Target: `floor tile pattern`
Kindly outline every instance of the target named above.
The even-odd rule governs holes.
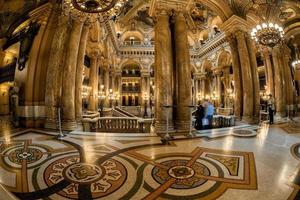
[[[164,145],[160,142],[160,138],[153,135],[127,134],[70,133],[67,137],[62,140],[56,139],[56,133],[32,129],[15,133],[10,137],[5,136],[0,139],[0,182],[20,199],[28,200],[33,199],[58,200],[77,199],[85,200],[94,199],[232,199],[295,199],[299,198],[300,178],[299,153],[300,143],[294,144],[300,137],[287,134],[277,128],[273,129],[267,126],[260,129],[256,137],[245,138],[235,137],[232,133],[237,130],[254,131],[254,126],[244,126],[237,129],[229,129],[206,132],[207,137],[185,138],[171,141],[169,145]]]

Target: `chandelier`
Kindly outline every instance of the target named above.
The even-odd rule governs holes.
[[[277,24],[269,23],[264,23],[260,25],[258,25],[252,30],[251,35],[252,39],[253,39],[260,44],[264,46],[268,46],[272,48],[278,44],[282,42],[284,35],[284,29]]]
[[[120,14],[124,5],[128,0],[63,0],[62,7],[64,12],[67,16],[71,16],[73,19],[81,21],[95,22],[95,21],[99,20],[103,22],[114,16],[116,16]]]

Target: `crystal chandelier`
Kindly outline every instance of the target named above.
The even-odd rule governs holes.
[[[95,22],[95,21],[99,20],[103,22],[114,16],[116,16],[120,14],[124,5],[128,0],[63,0],[62,7],[64,12],[67,16],[71,16],[73,19],[81,21]]]
[[[278,44],[282,41],[284,36],[284,29],[277,24],[269,23],[264,23],[260,25],[258,25],[254,28],[253,29],[251,33],[252,39],[253,39],[260,44],[264,46],[268,46],[272,48]]]
[[[296,69],[300,67],[300,55],[299,50],[296,44],[294,45],[295,55],[295,59],[292,63],[292,65],[294,68],[295,69]]]

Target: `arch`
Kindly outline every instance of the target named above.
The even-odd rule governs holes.
[[[135,65],[139,66],[140,69],[142,69],[142,66],[138,59],[133,58],[125,60],[120,63],[121,69],[122,71],[123,67],[124,67],[128,65]]]
[[[123,33],[121,37],[121,41],[125,41],[127,39],[131,37],[134,37],[140,41],[143,41],[144,39],[144,35],[139,31],[127,31]]]

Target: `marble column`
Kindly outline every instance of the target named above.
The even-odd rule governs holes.
[[[243,113],[242,120],[246,122],[251,122],[252,120],[254,104],[253,98],[254,100],[254,96],[253,79],[250,58],[246,42],[245,35],[247,33],[241,32],[243,31],[238,31],[236,34],[239,56],[241,67],[242,80],[243,90]]]
[[[84,61],[86,50],[87,41],[88,37],[89,30],[89,26],[88,24],[84,24],[82,31],[79,47],[77,62],[76,76],[75,91],[75,110],[76,120],[78,124],[81,124],[82,114],[82,89],[83,77],[84,65]]]
[[[224,106],[225,108],[229,108],[230,106],[230,101],[232,100],[228,99],[232,97],[229,97],[228,89],[231,89],[230,74],[230,69],[229,67],[225,67],[223,70],[224,83],[225,87],[224,90],[225,88],[225,97],[224,101],[225,105]]]
[[[272,51],[272,55],[274,67],[274,78],[275,88],[274,86],[275,96],[276,113],[275,117],[277,118],[281,118],[286,116],[285,107],[285,103],[283,95],[284,83],[283,76],[281,68],[281,64],[279,58],[281,53],[279,48],[278,47],[274,47]]]
[[[248,48],[249,55],[251,67],[252,76],[253,92],[253,122],[257,122],[259,121],[260,109],[260,86],[259,79],[257,62],[256,53],[257,51],[253,41],[248,34],[247,36],[246,34],[246,41]]]
[[[191,85],[191,72],[190,57],[188,43],[187,31],[188,31],[185,17],[183,12],[179,12],[175,14],[175,25],[174,29],[175,37],[176,64],[176,68],[177,76],[176,74],[177,81],[176,79],[177,89],[177,96],[176,119],[176,125],[177,129],[182,130],[188,130],[190,126],[190,108],[187,106],[191,106],[192,102]]]
[[[108,96],[109,96],[110,84],[109,85],[110,81],[110,72],[109,67],[108,65],[104,65],[105,68],[104,73],[104,87],[106,98],[104,102],[104,107],[108,108],[109,106],[110,108],[110,104]]]
[[[241,78],[242,76],[241,67],[238,49],[236,37],[232,35],[227,38],[231,49],[232,61],[233,72],[234,88],[235,97],[234,100],[234,114],[240,119],[241,119],[243,110],[243,98],[242,93],[243,95],[243,90]]]
[[[294,97],[294,92],[293,81],[290,64],[291,54],[291,50],[286,46],[283,47],[282,62],[283,60],[282,70],[284,74],[285,78],[286,89],[285,92],[286,100],[286,104],[288,112],[289,116],[290,114],[290,117],[293,111]]]
[[[99,68],[98,61],[99,51],[98,51],[94,49],[93,50],[89,56],[90,56],[90,60],[91,62],[90,66],[89,81],[89,86],[91,89],[90,96],[89,94],[89,99],[88,110],[91,111],[97,111],[98,107],[98,95],[99,87],[98,89],[99,74],[98,76]]]
[[[271,55],[268,49],[264,49],[263,52],[263,56],[266,73],[268,93],[272,95],[274,98],[274,73],[272,64],[271,59]]]
[[[199,87],[199,76],[198,78],[195,74],[194,81],[194,90],[195,88],[194,93],[195,93],[194,96],[194,105],[198,105],[198,101]]]
[[[69,37],[69,42],[67,46],[67,50],[65,60],[65,64],[63,69],[62,84],[63,88],[62,89],[62,95],[61,99],[62,111],[62,129],[70,131],[76,129],[77,126],[75,116],[75,88],[76,70],[77,60],[81,33],[82,31],[83,23],[78,21],[73,21],[72,28]]]
[[[222,85],[221,80],[222,71],[221,70],[217,70],[216,72],[215,70],[216,80],[216,95],[218,99],[216,103],[217,103],[216,106],[217,107],[219,107],[221,102],[221,91],[222,93],[221,89]]]
[[[119,99],[116,100],[118,101],[117,105],[120,106],[122,105],[122,73],[121,71],[117,71],[116,74],[116,90],[119,95]]]
[[[66,49],[66,45],[68,41],[69,35],[68,18],[62,15],[61,16],[58,11],[56,19],[58,22],[55,28],[56,30],[54,34],[54,38],[51,45],[51,49],[47,72],[46,82],[45,95],[46,119],[45,128],[50,129],[57,129],[57,108],[60,104],[59,97],[60,97],[61,85],[60,83],[62,71],[62,66],[64,63],[63,57],[64,59]]]
[[[171,85],[172,85],[173,62],[172,57],[172,49],[171,34],[169,20],[169,15],[168,11],[164,10],[159,10],[157,14],[157,20],[155,26],[155,80],[156,92],[155,99],[156,97],[155,110],[155,128],[157,133],[166,131],[167,116],[169,120],[169,130],[173,128],[173,108],[165,108],[162,106],[173,106],[173,98],[172,100],[173,93]]]
[[[147,88],[146,90],[147,85],[146,84],[147,74],[142,72],[141,77],[141,99],[140,97],[141,103],[141,116],[144,116],[145,110],[145,99],[144,99],[146,92],[147,94]]]

